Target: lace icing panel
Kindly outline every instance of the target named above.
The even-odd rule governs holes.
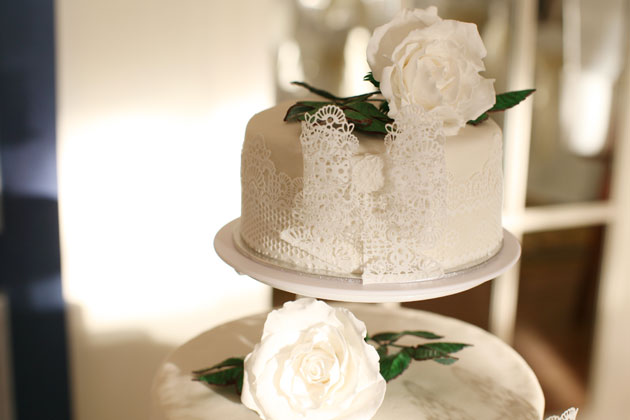
[[[322,108],[303,122],[300,139],[304,163],[303,178],[291,178],[276,170],[261,135],[245,143],[243,151],[242,169],[243,203],[241,222],[241,235],[246,244],[263,255],[302,267],[333,272],[362,274],[363,283],[400,282],[439,277],[449,270],[491,256],[500,244],[502,236],[500,215],[502,182],[501,163],[501,138],[493,139],[493,149],[484,167],[465,182],[456,183],[446,169],[444,142],[441,122],[419,108],[409,107],[402,110],[385,138],[385,154],[358,154],[359,143],[341,109],[331,105]],[[477,223],[467,223],[472,213]]]
[[[385,183],[382,189],[374,193],[373,201],[378,204],[365,216],[364,230],[365,266],[363,277],[364,282],[398,282],[442,276],[445,269],[438,260],[427,255],[426,251],[435,247],[442,236],[446,215],[446,203],[447,181],[442,123],[418,107],[411,106],[402,109],[393,125],[387,127],[388,133],[385,137]]]
[[[547,420],[576,420],[577,416],[578,410],[577,408],[571,407],[559,416],[554,416],[556,415],[547,418]]]
[[[271,159],[271,152],[266,146],[263,136],[258,135],[245,145],[242,152],[241,176],[242,192],[242,204],[240,224],[240,234],[245,243],[253,250],[267,257],[303,267],[328,270],[333,268],[314,260],[313,256],[300,249],[294,247],[287,242],[280,239],[280,232],[295,223],[292,217],[293,203],[298,192],[302,190],[302,178],[292,178],[285,174],[277,171]]]
[[[280,235],[282,239],[329,265],[336,271],[347,272],[359,272],[362,261],[356,235],[356,230],[353,199],[351,188],[352,172],[352,159],[359,147],[359,142],[352,133],[353,125],[347,123],[345,116],[339,107],[330,105],[322,108],[312,116],[307,115],[302,125],[301,141],[304,166],[303,173],[303,190],[297,194],[292,213],[294,223],[288,226]]]

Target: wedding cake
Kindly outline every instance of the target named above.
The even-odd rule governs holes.
[[[284,103],[253,116],[247,127],[242,156],[242,213],[233,243],[246,255],[286,269],[339,277],[358,277],[365,283],[400,283],[431,280],[490,260],[502,246],[502,132],[487,114],[509,108],[531,94],[531,90],[495,95],[493,81],[480,76],[486,52],[475,25],[440,18],[434,6],[425,10],[405,10],[374,32],[366,52],[372,72],[365,77],[377,90],[345,99],[303,83],[297,83],[324,99]],[[151,417],[155,420],[201,420],[221,418],[240,420],[383,420],[387,419],[466,420],[489,419],[542,420],[544,405],[543,393],[532,371],[517,353],[493,335],[463,322],[421,311],[375,306],[352,306],[352,310],[309,298],[290,302],[266,316],[258,315],[219,326],[180,346],[163,364],[154,380]],[[575,419],[575,409],[561,418]]]
[[[499,126],[488,118],[486,112],[506,109],[505,97],[496,97],[492,80],[483,78],[485,49],[475,24],[441,19],[434,7],[424,10],[404,10],[388,24],[376,29],[368,45],[367,57],[372,71],[366,78],[379,90],[363,95],[341,98],[303,83],[298,83],[329,101],[301,101],[296,104],[284,103],[255,115],[248,124],[242,154],[242,207],[239,234],[243,250],[286,268],[341,277],[360,277],[364,283],[396,283],[432,279],[482,263],[495,255],[502,245],[502,135]]]

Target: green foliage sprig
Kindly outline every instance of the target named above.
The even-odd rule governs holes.
[[[209,368],[198,370],[193,372],[193,380],[203,382],[211,385],[226,386],[230,386],[234,385],[236,390],[237,394],[241,394],[243,385],[244,369],[244,358],[231,357],[225,360],[224,361]]]
[[[459,359],[451,354],[471,345],[470,344],[442,342],[432,342],[411,346],[400,345],[396,342],[401,338],[407,336],[412,336],[432,340],[444,338],[430,332],[422,331],[404,331],[400,333],[382,333],[372,336],[366,337],[366,341],[375,343],[375,347],[380,357],[380,373],[387,382],[401,375],[408,367],[412,360],[422,361],[431,360],[444,365],[449,365],[454,363]]]
[[[328,101],[298,101],[288,109],[283,121],[304,121],[307,114],[312,115],[324,106],[333,104],[338,106],[344,113],[348,122],[354,124],[356,130],[368,133],[379,134],[387,134],[386,125],[395,122],[392,118],[388,117],[389,107],[388,102],[380,96],[380,84],[370,71],[363,79],[369,82],[378,90],[369,93],[347,97],[339,97],[327,91],[312,86],[304,82],[292,82],[292,84],[303,87]],[[503,111],[516,105],[533,93],[535,89],[522,90],[504,93],[496,95],[495,105],[475,119],[467,122],[477,126],[489,117],[488,113]]]
[[[440,339],[444,337],[425,331],[404,331],[398,333],[386,332],[366,337],[366,342],[373,342],[379,356],[380,372],[386,382],[394,379],[405,371],[412,360],[422,361],[431,360],[444,365],[449,365],[454,363],[459,359],[451,355],[471,345],[460,343],[436,342],[426,343],[414,346],[404,346],[396,342],[403,337],[410,336],[431,340]],[[234,386],[236,391],[240,395],[242,391],[244,371],[244,358],[236,357],[231,357],[209,368],[193,371],[193,380],[219,386]],[[392,349],[396,349],[395,354]]]
[[[284,118],[284,121],[303,121],[306,114],[312,115],[324,106],[332,104],[337,105],[344,113],[348,122],[352,123],[357,130],[370,133],[377,133],[386,134],[386,128],[384,127],[394,121],[386,115],[388,111],[374,105],[379,104],[387,103],[384,99],[372,98],[375,95],[379,94],[380,90],[364,94],[348,97],[338,97],[324,90],[309,85],[303,82],[293,82],[291,83],[305,88],[311,92],[328,100],[329,101],[299,101],[289,108]]]
[[[527,90],[513,91],[496,95],[496,101],[494,106],[474,120],[468,121],[468,124],[477,125],[489,118],[488,113],[498,112],[506,110],[515,106],[532,94],[536,89],[525,89]]]

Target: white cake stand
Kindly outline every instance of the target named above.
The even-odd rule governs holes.
[[[413,362],[400,377],[388,383],[384,402],[372,420],[496,419],[523,420],[541,420],[544,412],[544,397],[540,386],[532,370],[516,352],[498,338],[479,328],[458,320],[422,311],[402,308],[393,309],[373,306],[344,305],[366,324],[370,333],[389,331],[420,330],[434,331],[444,336],[444,341],[457,341],[473,345],[456,354],[460,360],[455,364],[447,367],[431,361]],[[202,334],[177,348],[162,364],[154,380],[151,395],[151,420],[200,420],[204,419],[259,420],[255,412],[246,408],[240,401],[233,389],[212,387],[191,381],[190,371],[213,365],[229,357],[247,355],[259,340],[266,314],[261,314],[224,324]],[[412,345],[419,340],[411,339],[407,344]]]
[[[236,219],[224,226],[216,235],[214,245],[219,256],[239,273],[246,275],[275,288],[300,295],[339,301],[372,303],[417,301],[441,297],[465,291],[497,277],[514,265],[520,256],[521,248],[517,239],[505,229],[502,248],[497,254],[487,261],[474,267],[452,273],[438,279],[401,283],[388,283],[363,285],[358,278],[345,278],[298,271],[255,258],[242,252],[234,239],[240,219]]]

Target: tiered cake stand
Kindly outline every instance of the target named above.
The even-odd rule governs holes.
[[[430,362],[412,363],[402,376],[388,383],[385,400],[373,420],[397,419],[402,420],[542,420],[544,408],[544,398],[539,383],[528,365],[512,348],[484,330],[461,321],[421,311],[371,305],[343,304],[366,324],[369,332],[424,330],[436,332],[448,340],[473,344],[463,351],[458,362],[450,367]],[[498,276],[512,266],[520,257],[520,245],[514,236],[505,230],[502,250],[488,261],[475,267],[435,279],[409,283],[364,285],[356,278],[342,278],[321,274],[299,272],[248,252],[239,242],[238,219],[224,226],[215,237],[215,248],[220,257],[237,271],[271,286],[301,295],[348,302],[399,302],[429,299],[462,292]],[[259,340],[266,313],[224,324],[202,334],[179,347],[168,357],[155,378],[152,393],[152,420],[207,420],[214,419],[257,420],[257,414],[243,406],[232,390],[205,386],[189,379],[191,371],[215,364],[229,357],[246,355]]]
[[[391,283],[363,285],[358,277],[340,277],[331,275],[297,271],[249,251],[241,242],[238,234],[239,218],[222,227],[216,236],[214,244],[219,256],[239,273],[249,276],[272,287],[300,295],[317,298],[349,302],[377,303],[390,302],[404,302],[424,300],[460,293],[497,277],[514,265],[520,256],[521,249],[518,240],[508,231],[504,229],[504,238],[502,247],[498,253],[486,262],[465,270],[458,271],[436,279],[405,283]]]

